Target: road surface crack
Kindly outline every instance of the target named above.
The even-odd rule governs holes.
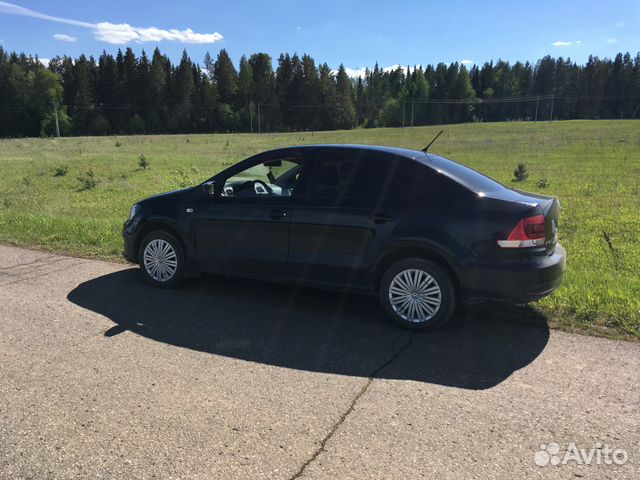
[[[42,263],[46,265],[50,263],[49,260],[54,259],[56,260],[52,263],[55,263],[63,259],[58,260],[54,255],[49,255],[40,257],[30,261],[9,266],[0,268],[0,272],[4,272],[14,270],[25,267],[36,266]]]
[[[369,376],[365,384],[353,398],[345,412],[338,418],[329,431],[321,441],[319,446],[314,452],[310,458],[305,461],[293,476],[289,477],[289,480],[293,480],[301,477],[309,465],[313,463],[320,455],[326,451],[326,445],[353,411],[358,402],[368,390],[371,385],[378,374],[392,363],[411,345],[414,334],[401,333],[394,341],[391,346],[394,353],[388,359],[374,370]],[[403,338],[407,340],[403,345],[398,346]]]

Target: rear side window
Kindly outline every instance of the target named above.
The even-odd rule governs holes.
[[[363,153],[356,150],[352,152],[329,154],[319,160],[314,169],[307,194],[313,198],[328,198],[339,199],[362,198],[376,198],[387,197],[398,189],[397,177],[398,163],[403,160],[392,156],[377,155],[367,152]]]
[[[464,202],[469,194],[467,189],[447,176],[439,173],[434,169],[414,160],[393,155],[356,151],[350,152],[340,152],[329,154],[319,159],[312,173],[307,194],[311,198],[331,199],[338,202],[353,199],[365,199],[378,201],[389,201],[398,206],[419,208],[424,206],[439,207]]]

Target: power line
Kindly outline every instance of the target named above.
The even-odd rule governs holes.
[[[594,96],[578,95],[564,95],[547,94],[543,95],[528,95],[508,97],[492,97],[484,98],[480,97],[458,98],[407,98],[402,101],[429,104],[493,104],[531,102],[545,100],[598,100],[602,101],[615,100],[633,100],[640,99],[640,95],[629,96],[621,95]],[[119,105],[101,104],[59,104],[58,107],[75,108],[93,108],[101,110],[118,110],[141,111],[149,111],[166,109],[170,110],[170,107],[143,106],[131,105]],[[292,104],[288,104],[273,102],[261,103],[259,105],[263,107],[294,108],[305,108],[312,109],[325,108],[329,105],[323,104],[302,104],[298,103]],[[1,105],[0,110],[18,110],[22,109],[35,108],[30,105],[25,104]]]

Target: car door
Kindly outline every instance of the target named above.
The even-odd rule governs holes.
[[[401,209],[387,193],[393,189],[393,174],[396,163],[396,157],[375,152],[353,149],[326,150],[318,154],[304,190],[294,197],[294,210],[291,218],[289,248],[289,272],[303,283],[313,283],[357,288],[365,283],[368,267],[401,220]]]
[[[216,178],[215,194],[203,198],[193,216],[193,234],[197,265],[205,270],[265,278],[286,276],[286,269],[292,201],[291,195],[305,166],[304,156],[298,155],[293,157],[281,158],[262,157],[249,164],[241,172],[234,172],[232,176]],[[282,172],[274,171],[264,163],[272,165],[281,162]],[[255,182],[254,186],[248,186],[247,182]],[[273,191],[269,193],[265,185]]]

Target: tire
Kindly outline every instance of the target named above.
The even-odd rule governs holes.
[[[381,280],[379,291],[380,300],[383,308],[392,321],[397,325],[407,330],[418,331],[432,330],[441,326],[449,320],[455,311],[456,301],[455,287],[451,276],[443,267],[431,261],[417,258],[409,258],[397,262],[390,266]],[[416,282],[420,288],[415,287]]]
[[[173,235],[161,230],[151,232],[145,236],[140,246],[138,254],[138,262],[143,276],[147,282],[156,287],[163,288],[174,288],[180,286],[185,280],[185,256],[180,242]],[[154,257],[158,258],[157,262]]]

